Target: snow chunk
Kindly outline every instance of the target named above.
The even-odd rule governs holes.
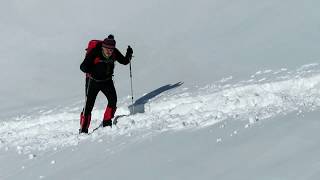
[[[28,157],[31,161],[33,159],[37,156],[34,154],[29,154]]]

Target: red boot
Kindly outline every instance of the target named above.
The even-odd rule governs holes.
[[[90,125],[91,119],[91,114],[86,116],[82,113],[84,112],[81,112],[80,119],[80,126],[79,133],[88,133],[88,129]]]
[[[114,107],[110,107],[108,106],[105,111],[102,126],[103,124],[103,127],[109,126],[112,127],[112,118],[113,118],[116,111],[116,107],[112,108]]]

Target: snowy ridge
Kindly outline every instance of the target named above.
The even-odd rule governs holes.
[[[251,76],[250,80],[240,82],[231,84],[226,84],[232,81],[232,77],[225,78],[220,81],[204,87],[198,88],[177,88],[168,92],[164,92],[142,104],[136,107],[142,109],[143,107],[144,113],[138,113],[134,115],[120,118],[116,127],[111,129],[100,129],[89,136],[85,135],[78,135],[79,121],[79,114],[82,108],[80,103],[64,108],[48,111],[39,111],[36,115],[26,116],[21,116],[0,122],[0,148],[16,148],[19,153],[26,153],[32,150],[41,150],[54,149],[59,147],[76,145],[84,141],[90,140],[95,141],[104,136],[118,137],[119,136],[129,136],[133,133],[138,133],[144,135],[152,134],[170,130],[178,130],[194,128],[202,128],[230,118],[238,120],[244,120],[248,121],[248,126],[256,121],[291,112],[295,112],[300,113],[304,111],[311,111],[319,109],[320,103],[320,76],[318,64],[310,64],[302,67],[291,73],[285,69],[281,69],[277,71],[268,70],[260,71]],[[93,111],[93,118],[90,130],[98,126],[104,109],[99,107]],[[129,101],[127,100],[119,103],[119,107],[116,115],[130,114],[127,106]]]

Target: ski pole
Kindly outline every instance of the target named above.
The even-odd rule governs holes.
[[[134,114],[134,104],[133,89],[133,82],[132,78],[133,80],[132,75],[132,69],[131,62],[132,56],[130,59],[130,65],[129,63],[130,69],[130,77],[131,91],[131,95],[132,105],[131,103],[132,110],[132,114]]]
[[[86,74],[86,78],[85,91],[85,102],[83,110],[83,115],[86,114],[85,109],[86,111],[87,99],[88,93],[90,85],[90,80],[91,82],[90,76],[89,78],[88,74]]]

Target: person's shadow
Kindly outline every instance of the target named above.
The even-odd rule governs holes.
[[[117,115],[113,120],[113,124],[116,125],[117,125],[118,121],[118,119],[122,117],[126,117],[130,115],[133,115],[139,113],[144,113],[145,111],[145,104],[151,99],[162,93],[171,89],[177,88],[183,84],[183,82],[179,82],[175,84],[170,84],[166,85],[154,90],[151,92],[141,97],[135,101],[133,105],[128,106],[130,113],[129,115]]]
[[[130,111],[130,115],[132,115],[138,113],[144,113],[145,111],[145,107],[144,107],[147,102],[151,99],[162,93],[171,89],[177,88],[183,84],[183,82],[179,82],[175,84],[171,84],[165,85],[159,88],[152,91],[136,100],[133,105],[128,106],[128,107]]]

